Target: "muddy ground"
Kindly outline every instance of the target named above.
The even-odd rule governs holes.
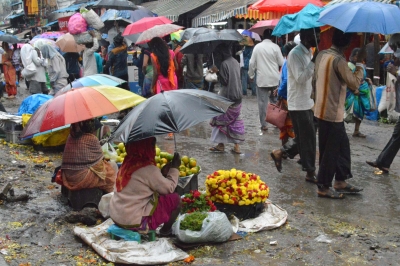
[[[245,96],[242,112],[247,132],[246,142],[242,146],[243,155],[235,155],[229,152],[221,154],[209,153],[208,148],[212,146],[209,141],[210,131],[207,121],[176,136],[177,142],[177,149],[181,154],[196,158],[202,169],[199,179],[200,187],[204,187],[205,176],[219,169],[235,168],[260,175],[270,188],[270,200],[288,211],[289,217],[287,223],[279,229],[250,234],[240,240],[217,245],[209,245],[187,251],[196,257],[194,265],[375,265],[399,265],[400,245],[399,215],[400,167],[398,156],[394,161],[390,174],[384,175],[365,164],[365,160],[375,158],[383,148],[393,131],[393,125],[380,124],[376,122],[366,121],[361,124],[361,131],[367,135],[366,139],[352,138],[353,125],[347,125],[352,151],[353,183],[364,188],[363,194],[350,196],[340,201],[331,200],[317,197],[315,186],[304,181],[305,174],[295,160],[284,161],[282,174],[277,172],[269,156],[271,150],[279,147],[279,131],[271,126],[266,133],[262,134],[259,129],[257,102],[255,97]],[[61,195],[59,186],[49,181],[55,166],[60,164],[62,152],[36,151],[30,146],[13,145],[0,142],[0,188],[7,182],[12,182],[16,196],[26,194],[30,197],[27,201],[13,202],[2,201],[0,207],[0,265],[113,265],[102,259],[89,247],[73,235],[72,230],[75,225],[85,226],[80,223],[68,223],[65,219],[71,219],[71,208],[66,205]],[[27,91],[23,85],[19,89],[20,95],[15,100],[1,99],[9,112],[16,112]],[[174,143],[159,136],[157,145],[163,149],[173,153]],[[92,211],[88,222],[101,223],[102,219]],[[316,238],[324,234],[329,243],[317,242]],[[269,243],[273,240],[277,241],[277,245],[271,247]],[[178,262],[173,265],[184,264]]]

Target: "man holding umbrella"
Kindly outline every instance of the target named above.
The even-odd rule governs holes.
[[[351,168],[350,146],[343,119],[344,109],[344,104],[346,96],[346,89],[349,88],[357,96],[359,93],[358,89],[363,79],[363,69],[362,62],[365,57],[365,47],[361,48],[358,54],[355,73],[354,73],[347,67],[347,63],[344,52],[351,42],[353,33],[343,33],[340,29],[335,29],[332,40],[332,47],[321,52],[316,59],[314,76],[315,82],[315,116],[318,120],[319,129],[318,133],[320,158],[319,159],[319,170],[317,178],[318,192],[318,197],[325,197],[333,199],[341,199],[345,196],[341,193],[356,193],[363,190],[347,183],[346,180],[352,177]],[[331,190],[332,181],[335,176],[335,181],[333,186],[335,190]]]

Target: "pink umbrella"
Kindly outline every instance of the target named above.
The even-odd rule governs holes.
[[[265,29],[274,29],[277,24],[278,24],[279,20],[280,19],[273,19],[271,20],[266,20],[257,22],[254,26],[249,29],[249,31],[251,31],[257,33],[262,36]]]

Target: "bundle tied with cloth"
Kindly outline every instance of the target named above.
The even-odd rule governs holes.
[[[100,40],[101,36],[98,30],[104,27],[104,23],[103,23],[98,15],[92,10],[88,10],[82,6],[79,13],[74,14],[69,20],[68,25],[68,29],[69,33],[73,35],[75,40],[77,44],[82,44],[91,43],[93,38],[90,33],[90,31],[96,32],[95,33],[96,38]]]

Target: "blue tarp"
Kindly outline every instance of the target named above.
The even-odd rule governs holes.
[[[32,114],[44,103],[53,98],[53,96],[42,94],[34,94],[24,99],[21,104],[19,108],[18,113],[17,115],[22,116],[22,114]]]
[[[378,108],[380,102],[383,90],[386,89],[386,86],[379,86],[381,87],[376,87],[376,104]],[[368,112],[370,113],[366,115],[366,118],[369,120],[377,121],[379,118],[379,114],[378,110],[376,110],[372,112]]]

